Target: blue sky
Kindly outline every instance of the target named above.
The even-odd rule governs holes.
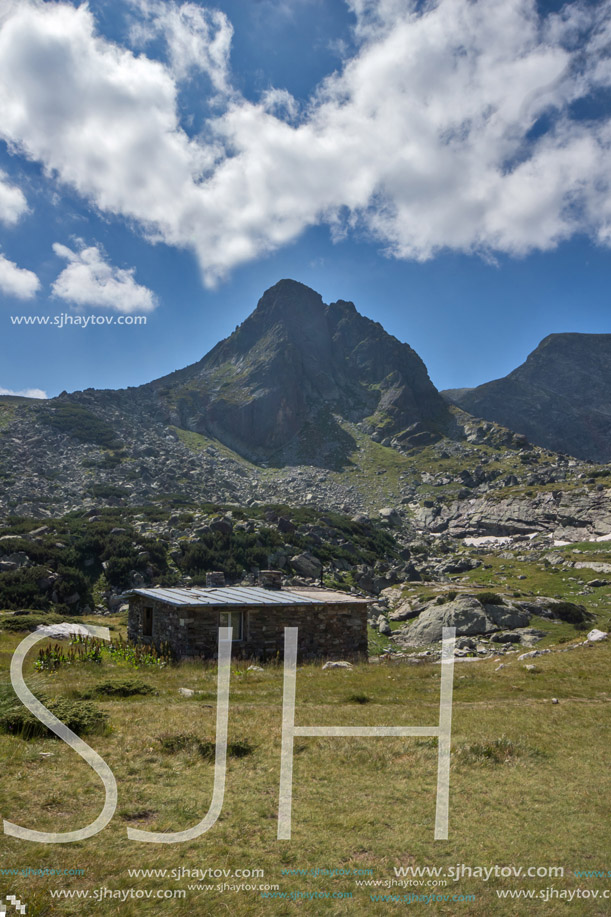
[[[438,388],[475,385],[509,372],[551,331],[610,332],[609,285],[611,261],[611,2],[539,3],[528,0],[438,0],[434,4],[404,0],[226,0],[215,5],[167,0],[93,0],[88,4],[6,0],[0,20],[0,391],[56,394],[81,388],[137,385],[196,360],[247,316],[265,289],[286,276],[314,286],[327,302],[345,298],[421,354]],[[64,315],[83,324],[62,327],[15,324],[15,317]],[[137,316],[146,316],[146,325],[128,325]]]

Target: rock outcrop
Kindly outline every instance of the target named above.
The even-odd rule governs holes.
[[[500,630],[508,630],[527,626],[531,616],[529,611],[517,604],[485,604],[473,595],[461,594],[452,601],[442,604],[432,603],[421,613],[416,621],[402,630],[400,640],[404,645],[428,645],[442,640],[442,628],[447,627],[455,627],[457,636],[487,635]]]
[[[416,621],[404,627],[394,635],[401,646],[426,646],[441,641],[444,626],[456,628],[456,637],[492,637],[493,642],[503,644],[518,642],[529,642],[529,637],[538,635],[536,629],[524,630],[530,622],[532,615],[579,624],[587,621],[590,617],[584,607],[570,602],[538,597],[536,601],[515,602],[493,596],[479,596],[464,593],[457,596],[451,601],[441,603],[437,600],[430,603],[421,611]]]

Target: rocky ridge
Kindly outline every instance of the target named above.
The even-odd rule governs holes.
[[[521,365],[505,377],[470,389],[453,389],[442,393],[448,400],[474,415],[499,423],[526,436],[532,442],[558,452],[564,452],[583,459],[606,463],[611,461],[611,334],[592,334],[564,333],[547,336]]]

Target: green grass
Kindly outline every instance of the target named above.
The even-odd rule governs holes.
[[[247,671],[247,662],[232,665],[227,784],[222,814],[212,829],[194,841],[178,845],[137,844],[126,839],[127,825],[154,831],[176,831],[197,824],[210,804],[213,777],[212,748],[215,740],[216,672],[214,664],[184,663],[145,675],[158,694],[95,700],[109,718],[106,731],[87,740],[112,766],[119,786],[119,805],[112,823],[93,839],[66,846],[36,845],[2,835],[0,845],[3,868],[31,866],[86,869],[85,876],[19,878],[18,891],[28,903],[28,915],[157,915],[157,901],[51,901],[49,889],[186,889],[190,879],[129,878],[127,868],[263,868],[265,877],[248,882],[277,884],[282,891],[353,893],[352,899],[284,901],[260,898],[257,892],[188,891],[185,900],[163,900],[163,915],[254,915],[385,914],[399,911],[398,905],[371,902],[369,890],[348,877],[282,876],[282,868],[371,869],[370,879],[394,879],[393,866],[560,865],[567,871],[563,880],[465,879],[441,891],[475,894],[474,903],[426,908],[426,913],[516,916],[526,912],[498,899],[495,891],[510,888],[604,888],[607,882],[577,879],[572,869],[608,869],[604,854],[611,842],[607,795],[602,790],[608,742],[610,644],[606,643],[537,657],[535,678],[516,657],[504,657],[502,670],[494,659],[455,666],[449,841],[433,841],[437,755],[435,739],[296,738],[294,760],[293,836],[290,842],[276,840],[283,676],[282,666],[268,665],[263,672]],[[300,665],[297,674],[296,724],[432,725],[438,717],[439,665],[414,665],[386,663],[323,671],[320,663]],[[3,817],[40,830],[71,830],[92,820],[99,813],[103,797],[97,776],[65,745],[53,739],[0,736],[3,771]],[[26,665],[26,678],[34,688],[71,699],[75,692],[93,695],[96,685],[121,685],[133,675],[121,660],[32,675],[31,658]],[[551,901],[536,911],[544,915],[605,914],[593,901]],[[0,635],[0,673],[5,674],[19,634]],[[197,691],[193,698],[179,695],[179,686]],[[120,627],[117,617],[104,621]]]
[[[246,468],[255,476],[260,470],[257,465],[250,462],[216,439],[210,438],[198,433],[175,426],[168,427],[177,434],[181,442],[188,447],[191,451],[196,453],[204,451],[208,448],[212,447],[225,457],[234,461]]]

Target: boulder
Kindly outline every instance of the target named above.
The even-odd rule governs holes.
[[[487,633],[496,629],[492,623],[486,618],[484,607],[474,596],[462,595],[451,602],[439,605],[435,604],[430,605],[419,615],[418,620],[404,631],[404,642],[416,645],[426,645],[442,640],[442,627],[455,627],[457,636],[466,636]]]
[[[288,534],[293,533],[296,529],[295,524],[286,517],[279,517],[277,523],[277,527],[280,532],[284,534]]]
[[[491,635],[491,641],[495,643],[520,643],[521,637],[519,633],[509,632],[501,632]]]
[[[421,609],[417,606],[413,608],[409,601],[405,601],[399,605],[388,615],[389,621],[405,621],[410,619],[416,617]]]
[[[391,507],[384,507],[379,510],[379,515],[382,521],[387,523],[391,525],[396,525],[400,524],[401,520],[400,515],[396,509]]]
[[[510,630],[528,625],[530,618],[529,612],[523,608],[517,605],[505,604],[501,605],[493,604],[484,604],[484,608],[486,615],[498,629]]]
[[[315,556],[308,552],[303,552],[302,554],[296,555],[291,558],[291,564],[296,573],[307,578],[316,579],[320,578],[322,568],[322,564]]]
[[[231,534],[233,531],[233,524],[231,520],[224,518],[214,519],[210,524],[210,530],[214,532],[218,532],[222,534]]]
[[[412,625],[404,629],[401,636],[402,642],[414,645],[425,645],[442,640],[442,627],[456,627],[456,636],[470,636],[488,634],[500,630],[505,630],[525,626],[530,620],[529,612],[522,607],[511,605],[483,605],[474,595],[462,594],[446,604],[429,604]]]

